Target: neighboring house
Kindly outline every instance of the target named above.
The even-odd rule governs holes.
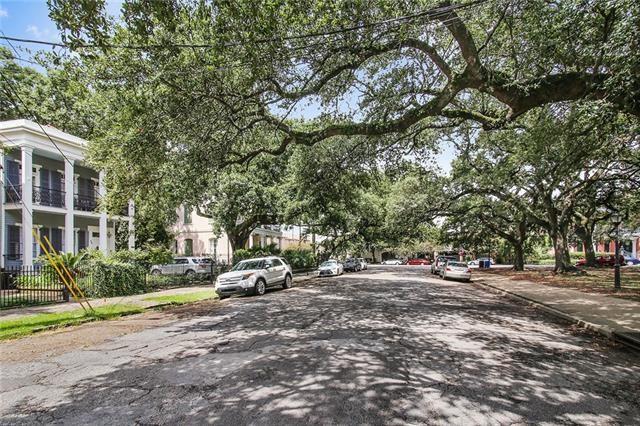
[[[214,233],[210,219],[197,214],[196,209],[186,209],[182,207],[177,210],[178,219],[172,230],[176,236],[172,250],[177,254],[197,256],[210,256],[220,263],[232,263],[233,251],[227,235],[223,233],[219,235]],[[274,244],[281,250],[294,246],[306,246],[311,248],[312,236],[308,234],[299,226],[262,225],[254,230],[244,248],[263,247]]]
[[[107,253],[115,249],[115,227],[117,221],[127,221],[129,229],[129,248],[134,246],[133,203],[118,215],[109,215],[98,207],[101,194],[105,194],[104,183],[104,173],[89,168],[84,161],[87,141],[49,126],[41,126],[29,120],[0,121],[0,145],[5,148],[0,154],[0,163],[2,167],[2,189],[0,193],[0,259],[3,267],[30,266],[37,257],[41,255],[41,250],[32,233],[34,228],[42,239],[46,236],[57,251],[76,253],[85,248],[95,248]]]
[[[620,249],[622,254],[635,258],[639,258],[640,254],[640,229],[634,230],[620,230]],[[613,253],[615,250],[615,241],[611,240],[606,240],[595,243],[595,251],[598,252]],[[574,252],[579,251],[584,251],[581,243],[570,246],[570,250]]]

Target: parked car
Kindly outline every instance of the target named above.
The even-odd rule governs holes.
[[[357,260],[360,262],[361,270],[366,270],[368,269],[368,265],[365,259],[363,258],[358,258]]]
[[[491,266],[495,264],[495,262],[492,258],[486,257],[481,257],[474,260],[467,262],[467,264],[469,267],[473,267],[478,268],[480,263],[480,261],[489,261]]]
[[[615,255],[609,255],[607,256],[600,256],[596,258],[596,267],[611,267],[615,266]],[[575,266],[586,266],[586,259],[583,258],[576,262]],[[620,265],[627,265],[626,261],[624,257],[620,255],[619,258]]]
[[[471,270],[465,262],[456,261],[447,259],[440,270],[439,276],[443,279],[458,279],[467,281],[467,282],[471,280]]]
[[[440,274],[440,270],[443,266],[446,261],[449,260],[456,261],[458,257],[454,256],[438,256],[432,264],[431,262],[431,266],[430,270],[431,274]]]
[[[351,272],[357,272],[361,270],[361,266],[359,261],[355,258],[347,258],[343,265],[344,271]]]
[[[382,265],[400,265],[402,264],[402,260],[398,259],[387,259],[382,262]]]
[[[220,298],[223,299],[232,295],[241,294],[263,295],[269,287],[281,286],[286,289],[291,288],[293,284],[292,271],[291,266],[286,263],[281,257],[270,256],[265,257],[249,259],[239,262],[229,271],[218,276],[215,283],[215,289]]]
[[[319,276],[333,276],[342,275],[344,272],[344,268],[342,264],[336,260],[331,259],[322,263],[319,268],[318,273]]]
[[[430,265],[431,263],[428,259],[420,258],[411,258],[413,259],[409,259],[406,264],[409,265]]]
[[[627,257],[623,260],[625,260],[625,264],[628,266],[631,266],[640,265],[640,259],[629,257]]]
[[[154,275],[183,275],[206,274],[210,274],[211,272],[213,260],[211,258],[201,257],[175,257],[172,263],[159,265],[153,265],[150,270],[150,273]]]

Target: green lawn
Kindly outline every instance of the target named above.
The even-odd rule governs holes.
[[[72,325],[91,321],[111,319],[116,317],[143,312],[144,308],[134,305],[116,304],[95,308],[94,313],[85,313],[82,309],[57,313],[39,314],[13,320],[0,321],[0,340],[4,340],[21,336],[57,327]]]
[[[171,295],[151,297],[144,299],[146,301],[151,301],[161,303],[166,303],[170,304],[179,305],[190,303],[202,300],[217,298],[218,297],[214,290],[209,291],[204,291],[182,294]]]

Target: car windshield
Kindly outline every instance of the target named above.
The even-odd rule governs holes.
[[[336,266],[337,262],[335,261],[325,261],[319,266],[323,267]]]
[[[247,261],[242,261],[235,265],[231,270],[234,271],[239,271],[248,270],[259,269],[261,268],[263,264],[263,260],[245,260]]]
[[[467,265],[461,262],[453,262],[449,261],[447,265],[449,266],[458,267],[466,267]]]

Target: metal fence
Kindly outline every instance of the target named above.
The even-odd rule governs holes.
[[[50,268],[45,268],[44,267],[23,267],[3,270],[0,274],[0,308],[7,308],[11,307],[63,302],[69,300],[69,294],[64,285],[54,270]]]
[[[160,289],[176,287],[206,285],[213,285],[217,276],[229,270],[230,266],[228,265],[210,263],[200,265],[196,268],[192,265],[187,264],[185,265],[176,264],[170,265],[164,265],[162,269],[152,269],[150,273],[146,275],[146,282],[150,292]]]

